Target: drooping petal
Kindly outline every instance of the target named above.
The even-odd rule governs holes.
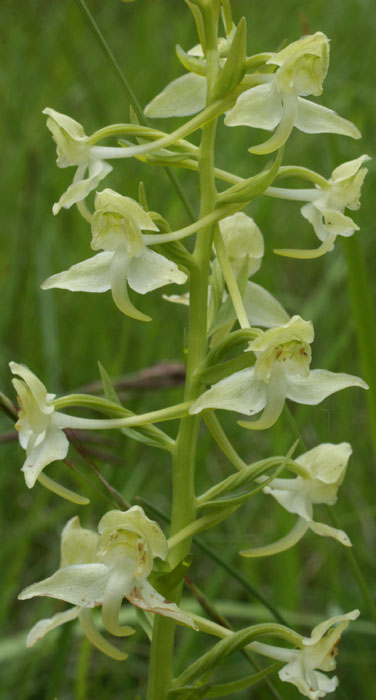
[[[196,414],[203,410],[210,408],[218,408],[238,412],[247,415],[257,414],[265,407],[267,399],[267,384],[263,381],[255,378],[254,368],[250,367],[235,373],[218,382],[200,396],[189,409],[189,414]]]
[[[198,631],[198,628],[195,624],[190,616],[182,611],[176,604],[167,600],[162,596],[145,580],[136,585],[126,597],[133,605],[146,611],[172,618],[179,622],[192,628]]]
[[[256,430],[264,430],[270,428],[278,419],[281,414],[284,407],[286,395],[286,380],[284,370],[276,362],[272,369],[268,383],[266,383],[266,405],[260,417],[254,421],[238,421],[239,425],[247,429]]]
[[[294,95],[284,95],[282,102],[283,106],[281,118],[276,130],[272,136],[266,141],[250,148],[249,149],[250,152],[255,154],[262,155],[271,153],[280,148],[284,145],[289,137],[294,126],[297,110],[297,97]]]
[[[58,570],[50,577],[26,587],[17,597],[21,600],[29,599],[38,596],[44,596],[51,597],[68,602],[74,605],[89,607],[93,607],[101,604],[103,600],[103,596],[109,573],[108,567],[103,564],[95,563],[90,564],[76,565],[68,566]]]
[[[287,377],[287,398],[298,403],[310,405],[316,405],[332,394],[345,388],[356,386],[365,389],[369,388],[365,381],[358,377],[344,373],[336,373],[325,370],[318,369],[316,370],[311,370],[307,376],[289,374]]]
[[[146,116],[153,118],[161,118],[177,116],[190,116],[200,111],[205,107],[206,103],[207,81],[205,77],[191,73],[187,73],[168,84],[145,108],[144,112]]]
[[[289,512],[297,514],[307,521],[311,521],[312,517],[312,505],[307,494],[307,490],[309,485],[308,481],[298,477],[294,479],[273,479],[271,483],[264,488],[263,492],[272,496]]]
[[[295,123],[296,128],[306,133],[335,133],[348,136],[357,139],[361,138],[361,134],[355,125],[351,122],[341,117],[334,111],[323,106],[304,99],[298,96],[298,108]]]
[[[111,263],[114,256],[114,252],[101,252],[83,261],[72,266],[67,270],[49,277],[41,286],[43,290],[54,288],[67,289],[71,291],[76,291],[98,293],[110,290],[110,275]]]
[[[129,298],[126,282],[129,262],[129,258],[124,252],[117,250],[111,263],[110,276],[111,291],[114,302],[119,309],[123,313],[128,316],[135,319],[145,321],[149,321],[152,319],[140,311],[133,305]]]
[[[359,230],[359,226],[349,217],[345,215],[340,211],[328,208],[322,211],[323,216],[326,229],[327,229],[328,233],[336,236],[339,235],[346,237],[352,236],[355,231]]]
[[[306,220],[310,222],[314,229],[314,230],[320,241],[326,241],[328,234],[328,232],[324,225],[323,220],[322,213],[315,204],[310,202],[306,204],[302,207],[300,211],[302,215]]]
[[[133,633],[134,629],[126,625],[120,625],[119,620],[119,614],[123,598],[128,594],[134,580],[133,573],[126,565],[126,562],[124,566],[115,566],[109,572],[103,597],[102,614],[103,623],[107,631],[116,636],[128,636]]]
[[[299,518],[291,530],[284,536],[275,542],[268,545],[263,546],[240,551],[239,554],[245,557],[249,558],[269,556],[285,551],[295,545],[304,535],[310,526],[304,519]]]
[[[277,299],[268,291],[259,285],[251,281],[248,281],[246,287],[243,301],[246,313],[249,321],[252,326],[269,328],[287,323],[290,317]]]
[[[237,126],[242,125],[269,130],[273,130],[280,122],[282,115],[282,100],[275,87],[274,79],[271,81],[248,90],[242,93],[238,98],[233,108],[229,110],[225,118],[224,123],[228,126]]]
[[[279,678],[283,681],[289,682],[295,685],[303,696],[310,698],[308,700],[318,700],[336,689],[339,683],[337,676],[329,677],[319,671],[313,670],[306,672],[302,665],[300,658],[296,656],[296,659],[285,666],[278,672]]]
[[[24,472],[26,485],[30,488],[33,487],[41,471],[49,464],[54,461],[64,459],[67,454],[69,446],[69,442],[64,432],[58,427],[52,425],[47,428],[44,436],[33,448],[29,453],[23,465],[22,470]]]
[[[351,541],[347,534],[343,530],[335,528],[326,524],[314,521],[311,521],[309,524],[310,529],[317,534],[323,536],[331,537],[335,539],[345,546],[352,546]]]
[[[79,617],[79,622],[84,633],[90,642],[103,653],[115,660],[121,661],[125,660],[128,656],[127,654],[121,651],[107,640],[103,636],[95,627],[92,617],[92,613],[90,609],[84,609],[86,608],[80,610]],[[132,633],[136,632],[132,629]]]
[[[86,198],[89,193],[97,188],[99,182],[107,176],[113,169],[111,165],[101,160],[92,160],[89,164],[89,172],[88,177],[84,180],[84,174],[87,166],[80,166],[77,171],[78,177],[75,176],[74,181],[62,195],[57,203],[54,204],[52,209],[54,216],[59,212],[61,208],[69,208],[74,204]]]
[[[165,257],[146,247],[141,255],[130,260],[127,275],[129,286],[136,292],[143,294],[171,283],[183,284],[187,281],[187,276],[184,272],[180,271],[176,264]]]
[[[81,609],[78,605],[63,612],[59,612],[52,617],[43,619],[37,622],[32,628],[28,634],[26,641],[26,647],[32,647],[49,632],[57,627],[77,618]]]

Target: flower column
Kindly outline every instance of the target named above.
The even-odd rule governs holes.
[[[213,227],[209,226],[199,232],[195,245],[190,280],[190,297],[187,356],[187,372],[185,390],[185,400],[189,401],[197,399],[202,388],[201,383],[196,377],[197,370],[202,366],[206,353],[208,283],[210,267],[210,256],[213,234]],[[192,522],[195,517],[195,499],[194,486],[197,437],[200,421],[199,415],[182,419],[178,435],[173,465],[173,496],[171,530],[172,535]],[[165,700],[171,680],[175,624],[173,620],[155,618],[154,624],[149,674],[148,700]],[[213,211],[216,199],[214,172],[214,145],[216,129],[216,119],[203,128],[199,154],[200,202],[200,219]],[[218,68],[217,35],[218,5],[207,0],[200,2],[205,29],[207,73],[207,99],[209,103]],[[172,566],[177,565],[190,550],[190,540],[186,539],[174,547],[170,561]],[[169,598],[178,603],[181,592],[181,586],[169,594]]]

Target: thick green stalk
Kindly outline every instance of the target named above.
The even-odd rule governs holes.
[[[201,383],[197,378],[197,370],[204,362],[207,349],[207,322],[208,286],[213,230],[211,225],[200,231],[197,237],[193,255],[194,261],[190,277],[190,299],[187,356],[187,373],[185,389],[185,399],[190,401],[197,398],[201,390]],[[173,465],[173,493],[171,527],[172,536],[195,520],[195,466],[200,416],[189,416],[181,420],[177,439]],[[174,620],[156,616],[153,633],[149,672],[148,700],[165,700],[172,680],[173,651],[175,628],[176,624]],[[216,119],[203,127],[199,157],[199,169],[201,200],[200,205],[200,219],[213,211],[216,199],[214,171],[214,147],[216,128]],[[209,9],[206,20],[208,76],[208,92],[215,77],[217,66],[217,42],[214,22]],[[191,539],[186,539],[172,548],[170,562],[173,567],[190,551]],[[179,603],[182,585],[169,593],[168,597]]]

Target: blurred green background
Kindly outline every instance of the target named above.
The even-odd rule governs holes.
[[[50,208],[71,181],[73,169],[57,170],[54,147],[41,112],[47,105],[82,122],[87,134],[111,122],[128,121],[129,105],[74,0],[64,2],[3,0],[0,9],[1,42],[0,85],[2,102],[1,139],[2,144],[0,258],[0,388],[14,399],[7,362],[24,362],[45,382],[50,392],[64,393],[98,380],[98,359],[113,378],[131,375],[160,361],[183,362],[186,309],[162,301],[159,291],[136,302],[154,318],[151,324],[136,323],[117,312],[109,294],[87,295],[60,291],[40,292],[39,285],[47,276],[89,256],[89,228],[73,208],[54,217]],[[35,621],[61,609],[56,601],[17,602],[16,595],[25,585],[51,574],[58,566],[60,528],[79,510],[38,486],[28,492],[19,469],[24,458],[8,418],[1,416],[1,506],[0,697],[9,700],[128,698],[144,697],[147,674],[148,641],[142,630],[124,643],[130,655],[124,666],[99,654],[83,641],[73,623],[55,632],[33,650],[24,649],[25,634]],[[375,168],[373,161],[363,190],[361,210],[353,215],[362,231],[348,241],[338,240],[334,252],[319,260],[298,262],[273,256],[273,247],[311,247],[315,237],[296,204],[262,198],[247,209],[265,234],[265,263],[255,279],[276,294],[288,310],[313,321],[316,333],[312,366],[359,374],[372,383],[375,334],[372,312],[375,261],[374,208]],[[285,618],[303,634],[323,618],[359,607],[363,615],[342,642],[338,673],[342,684],[332,697],[351,700],[376,697],[374,667],[375,631],[342,547],[309,533],[296,549],[260,562],[239,558],[239,549],[273,541],[289,528],[291,520],[275,503],[260,494],[221,527],[201,538],[284,614]],[[268,0],[264,3],[233,0],[234,21],[246,14],[248,25],[248,54],[277,49],[284,40],[293,41],[306,31],[324,31],[331,39],[331,63],[321,103],[355,122],[364,135],[361,142],[331,135],[309,136],[295,130],[286,150],[285,163],[306,165],[328,176],[336,165],[364,153],[374,156],[376,99],[373,76],[376,68],[376,10],[374,0]],[[372,597],[375,593],[375,476],[376,414],[374,393],[367,398],[358,388],[338,393],[316,408],[292,406],[293,414],[310,448],[324,441],[350,441],[355,452],[335,510],[341,527],[347,531]],[[89,0],[88,5],[143,106],[182,70],[173,50],[177,42],[186,50],[197,42],[193,23],[183,0],[139,0],[133,4]],[[101,444],[91,444],[93,462],[128,501],[135,502],[139,494],[165,512],[169,512],[170,472],[169,456],[108,433]],[[195,548],[191,577],[230,618],[235,627],[270,618],[261,604],[209,557]],[[164,172],[125,160],[106,180],[105,185],[136,198],[139,180],[143,180],[151,209],[157,210],[177,228],[190,223]],[[80,510],[81,524],[93,527],[110,504],[105,490],[89,467],[72,448],[69,457],[82,476],[56,463],[46,473],[90,497],[91,505]],[[246,461],[286,452],[295,437],[282,417],[273,429],[256,435],[241,430],[230,415],[220,417]],[[245,176],[257,171],[261,161],[246,150],[265,136],[245,128],[226,129],[221,125],[218,134],[218,164]],[[203,489],[232,471],[203,428],[200,442],[198,489]],[[180,401],[182,388],[127,390],[122,398],[135,413]],[[273,679],[273,688],[264,686],[238,694],[239,699],[300,698],[294,688]],[[180,635],[177,661],[179,669],[210,643],[186,632]],[[193,204],[197,208],[196,178],[177,172]],[[251,672],[239,654],[231,660],[231,679]]]

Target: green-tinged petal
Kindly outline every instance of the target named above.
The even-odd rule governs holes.
[[[342,181],[347,180],[353,177],[359,170],[361,166],[364,162],[371,160],[370,156],[363,154],[363,155],[354,160],[348,161],[342,164],[333,170],[331,177],[331,180],[337,184]]]
[[[306,133],[335,133],[348,136],[357,139],[361,138],[361,133],[353,123],[341,117],[334,111],[325,107],[299,97],[298,98],[298,108],[295,123],[296,128]]]
[[[275,479],[263,489],[263,493],[273,496],[277,502],[289,512],[296,514],[308,521],[312,521],[312,505],[309,496],[307,492],[309,487],[309,481],[298,477],[294,479]]]
[[[309,525],[304,519],[299,518],[290,532],[279,540],[263,547],[259,547],[241,551],[240,555],[250,558],[257,557],[270,556],[287,550],[295,545],[304,535],[308,529]]]
[[[320,257],[333,249],[335,240],[336,238],[336,234],[330,234],[328,233],[326,238],[321,245],[316,248],[312,249],[274,249],[273,252],[278,255],[288,257],[299,259],[312,259]]]
[[[315,204],[310,202],[306,204],[302,207],[300,211],[302,215],[306,220],[310,222],[314,229],[314,230],[320,241],[324,243],[326,242],[328,236],[328,232],[324,225],[322,213]]]
[[[248,276],[252,275],[260,268],[262,258],[264,254],[264,240],[261,231],[252,218],[241,212],[237,212],[236,214],[226,217],[219,222],[219,227],[229,260],[237,273],[239,273],[244,262],[245,257],[248,256]]]
[[[287,323],[290,317],[278,300],[265,289],[252,281],[248,281],[246,287],[243,301],[245,310],[249,321],[252,326],[259,326],[269,328]]]
[[[312,405],[316,405],[332,394],[343,389],[350,387],[355,386],[365,389],[369,388],[365,381],[358,377],[344,373],[336,373],[325,370],[317,369],[309,372],[309,376],[295,375],[288,375],[287,380],[287,398],[298,403]]]
[[[108,536],[111,540],[115,531],[126,531],[134,533],[144,539],[147,546],[148,553],[154,557],[158,557],[164,560],[167,558],[168,550],[166,539],[158,523],[148,518],[141,507],[134,506],[126,511],[114,510],[108,512],[103,516],[98,525],[98,531],[101,536]],[[147,574],[151,572],[151,565]]]
[[[91,530],[81,527],[79,517],[75,516],[67,522],[62,532],[61,541],[61,555],[60,568],[75,564],[80,564],[93,563],[97,560],[96,552],[98,541],[98,534]]]
[[[326,633],[330,628],[339,624],[346,622],[346,624],[343,628],[348,626],[349,622],[354,620],[358,618],[361,612],[357,609],[354,610],[346,614],[335,616],[329,619],[324,621],[318,625],[312,630],[310,638],[304,638],[303,643],[306,647],[317,643]]]
[[[318,535],[331,537],[335,539],[345,546],[352,546],[351,542],[347,534],[343,530],[335,528],[320,522],[312,521],[309,524],[310,529]]]
[[[67,289],[71,291],[76,291],[97,293],[104,292],[110,289],[110,274],[111,264],[114,256],[114,252],[101,252],[92,257],[72,266],[67,270],[49,277],[41,286],[43,290],[54,288]]]
[[[118,250],[113,258],[110,271],[110,280],[112,296],[115,304],[122,313],[132,318],[143,321],[151,321],[150,317],[137,310],[130,300],[127,289],[126,278],[128,269],[129,259],[127,255]]]
[[[49,632],[57,627],[77,618],[80,612],[81,607],[73,607],[66,611],[55,614],[53,617],[40,620],[35,624],[28,634],[26,641],[26,646],[29,647],[33,646]]]
[[[94,204],[96,212],[101,213],[109,212],[118,214],[127,219],[132,220],[140,230],[147,230],[158,231],[159,229],[150,216],[137,201],[129,197],[121,195],[109,187],[104,190],[96,193]],[[94,217],[93,230],[93,236],[97,233],[95,229],[95,219]]]
[[[105,162],[100,160],[94,160],[89,163],[89,173],[87,178],[83,179],[86,166],[80,166],[77,171],[76,175],[79,175],[62,195],[57,203],[54,204],[52,211],[55,216],[62,208],[69,208],[74,204],[86,198],[89,193],[97,188],[98,183],[107,176],[113,170],[112,166]]]
[[[310,474],[312,479],[318,480],[324,484],[329,485],[333,484],[338,488],[343,480],[349,459],[352,453],[352,448],[349,443],[344,442],[339,444],[324,443],[313,448],[298,457],[295,461],[306,469]]]
[[[54,461],[64,459],[67,454],[69,446],[68,440],[64,432],[60,428],[50,425],[40,440],[29,453],[23,465],[22,470],[24,473],[26,485],[30,488],[33,487],[41,471],[49,464]]]
[[[334,692],[339,683],[337,676],[330,678],[319,671],[311,670],[306,673],[302,667],[301,661],[297,659],[296,661],[286,665],[278,672],[279,678],[283,681],[289,682],[295,685],[298,689],[300,693],[311,700],[318,700],[323,697],[328,693]]]
[[[134,587],[130,593],[126,597],[134,606],[150,612],[175,619],[179,623],[186,625],[196,630],[199,630],[190,616],[182,611],[176,604],[167,600],[156,591],[146,580]]]
[[[150,249],[145,248],[142,254],[138,257],[134,257],[130,260],[127,274],[128,284],[136,292],[143,294],[171,283],[179,284],[183,284],[187,281],[187,276],[184,272],[180,271],[178,267],[174,262]]]
[[[44,385],[29,368],[22,364],[19,364],[15,362],[10,362],[9,365],[12,373],[21,377],[31,392],[41,411],[47,414],[52,413],[54,410],[53,405],[48,405],[47,401],[53,399],[55,395],[51,395],[47,394],[47,390]]]
[[[340,212],[339,210],[329,209],[322,210],[325,226],[330,235],[338,236],[339,235],[346,237],[352,236],[355,231],[359,230],[359,226],[349,217]]]
[[[104,638],[96,628],[93,622],[91,610],[86,609],[81,609],[79,616],[79,621],[82,629],[88,639],[95,647],[114,660],[122,661],[126,659],[128,655],[126,653],[122,652]]]
[[[123,598],[127,595],[134,581],[133,573],[126,567],[126,560],[124,565],[119,567],[115,566],[109,573],[103,598],[102,613],[102,617],[103,623],[107,631],[116,636],[124,637],[133,634],[134,629],[126,625],[120,625],[119,620],[119,614]]]
[[[282,367],[276,363],[272,369],[268,383],[266,385],[267,398],[265,407],[260,417],[253,421],[238,421],[239,425],[244,428],[254,430],[264,430],[270,428],[277,421],[283,410],[286,396],[286,383],[285,374]]]
[[[269,130],[273,130],[279,123],[282,117],[282,101],[280,96],[275,87],[274,79],[269,82],[250,89],[242,93],[238,98],[233,108],[226,115],[224,122],[227,126],[237,126],[242,125]]]
[[[42,472],[38,476],[38,482],[43,486],[49,490],[56,495],[72,503],[79,505],[88,505],[91,501],[86,497],[82,496],[71,490],[63,486],[49,477]]]
[[[190,116],[200,111],[205,107],[206,103],[207,81],[205,77],[191,73],[188,73],[178,78],[167,85],[162,92],[155,97],[145,108],[144,112],[146,116],[154,118],[162,118],[176,116]]]
[[[42,113],[47,115],[47,127],[50,131],[57,146],[57,166],[63,168],[75,165],[86,165],[89,155],[89,149],[86,144],[87,138],[82,125],[70,117],[54,110],[50,108],[45,108]]]
[[[252,147],[248,149],[253,154],[262,155],[271,153],[282,147],[288,139],[295,124],[295,120],[297,112],[297,97],[294,95],[284,95],[283,100],[283,106],[281,118],[276,130],[272,136],[266,141],[258,145]]]
[[[90,564],[76,565],[68,566],[58,570],[50,577],[27,587],[19,594],[18,598],[22,600],[28,599],[37,596],[44,596],[51,597],[68,602],[74,605],[89,607],[93,607],[101,604],[103,600],[103,596],[109,573],[108,567],[103,564],[95,563]]]
[[[203,410],[211,408],[216,408],[234,411],[247,415],[252,415],[258,413],[265,407],[267,399],[267,384],[263,381],[255,378],[254,367],[237,372],[215,384],[198,398],[189,409],[189,414],[196,414]]]

